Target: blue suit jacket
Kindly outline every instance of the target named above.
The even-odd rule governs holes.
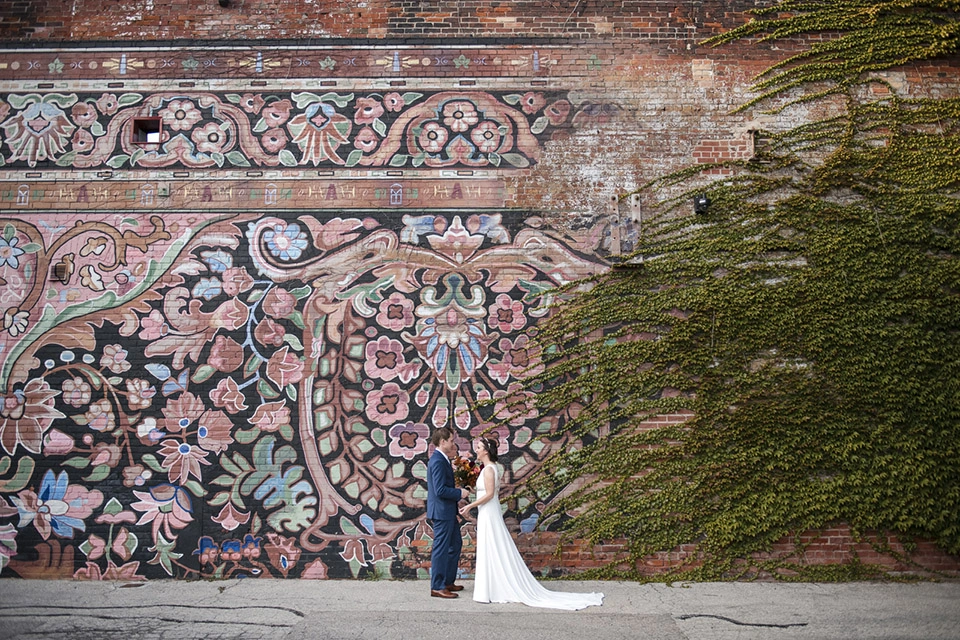
[[[435,450],[429,461],[427,479],[428,488],[427,509],[427,518],[434,520],[455,520],[458,513],[458,503],[462,496],[461,490],[456,488],[454,475],[451,463],[439,450]]]

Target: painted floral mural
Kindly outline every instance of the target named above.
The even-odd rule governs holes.
[[[571,237],[545,227],[542,220],[466,211],[456,214],[312,215],[212,214],[62,216],[0,218],[0,393],[0,567],[4,576],[139,580],[148,578],[417,576],[424,574],[432,531],[424,519],[429,434],[440,425],[454,426],[463,450],[497,413],[510,424],[496,432],[508,485],[531,473],[552,447],[541,440],[565,416],[539,416],[516,392],[518,379],[542,369],[530,339],[545,311],[543,291],[601,268],[593,256],[598,236]],[[388,158],[420,149],[423,163],[465,163],[524,145],[512,107],[488,98],[392,95],[360,99],[349,119],[334,100],[302,98],[289,101],[237,96],[236,103],[159,97],[151,102],[170,137],[165,154],[141,155],[137,163],[229,154],[234,145],[291,143],[303,151],[297,162]],[[22,116],[5,122],[7,160],[24,161],[62,152],[80,130],[102,137],[96,116],[130,106],[123,97],[103,96],[94,101],[21,102]],[[201,125],[211,110],[258,115],[261,135]],[[538,517],[537,505],[520,500],[511,515],[528,526]],[[516,113],[540,114],[551,99],[517,99]],[[388,113],[402,114],[391,126],[405,133],[393,139],[376,124]],[[97,140],[84,155],[77,151],[70,162],[100,153]],[[496,401],[486,410],[472,408],[485,398]]]
[[[120,169],[278,167],[383,167],[404,168],[488,167],[523,168],[538,162],[541,139],[552,137],[588,117],[593,104],[585,103],[574,109],[565,93],[538,92],[493,94],[479,91],[355,93],[314,93],[305,91],[271,95],[223,93],[52,93],[8,94],[0,102],[0,166],[36,167],[50,161],[60,167]],[[138,136],[149,128],[156,138]]]

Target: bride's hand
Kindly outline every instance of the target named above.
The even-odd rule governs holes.
[[[461,507],[459,511],[459,512],[462,516],[466,516],[468,515],[471,508],[469,505],[464,505],[466,506]]]

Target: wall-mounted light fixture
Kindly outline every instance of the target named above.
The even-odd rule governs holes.
[[[218,0],[218,3],[220,7],[227,8],[230,4],[230,0]]]
[[[702,215],[706,214],[710,204],[710,200],[708,198],[705,194],[699,194],[694,196],[694,213],[698,215]]]

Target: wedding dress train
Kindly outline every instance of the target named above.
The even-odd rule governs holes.
[[[494,474],[494,498],[478,507],[476,566],[473,600],[484,603],[503,603],[518,602],[534,607],[576,610],[595,605],[601,605],[604,595],[600,593],[574,593],[548,591],[536,580],[527,567],[503,521],[499,499],[500,472],[496,464],[489,467]],[[485,496],[483,474],[489,472],[485,468],[476,482],[477,498]]]

